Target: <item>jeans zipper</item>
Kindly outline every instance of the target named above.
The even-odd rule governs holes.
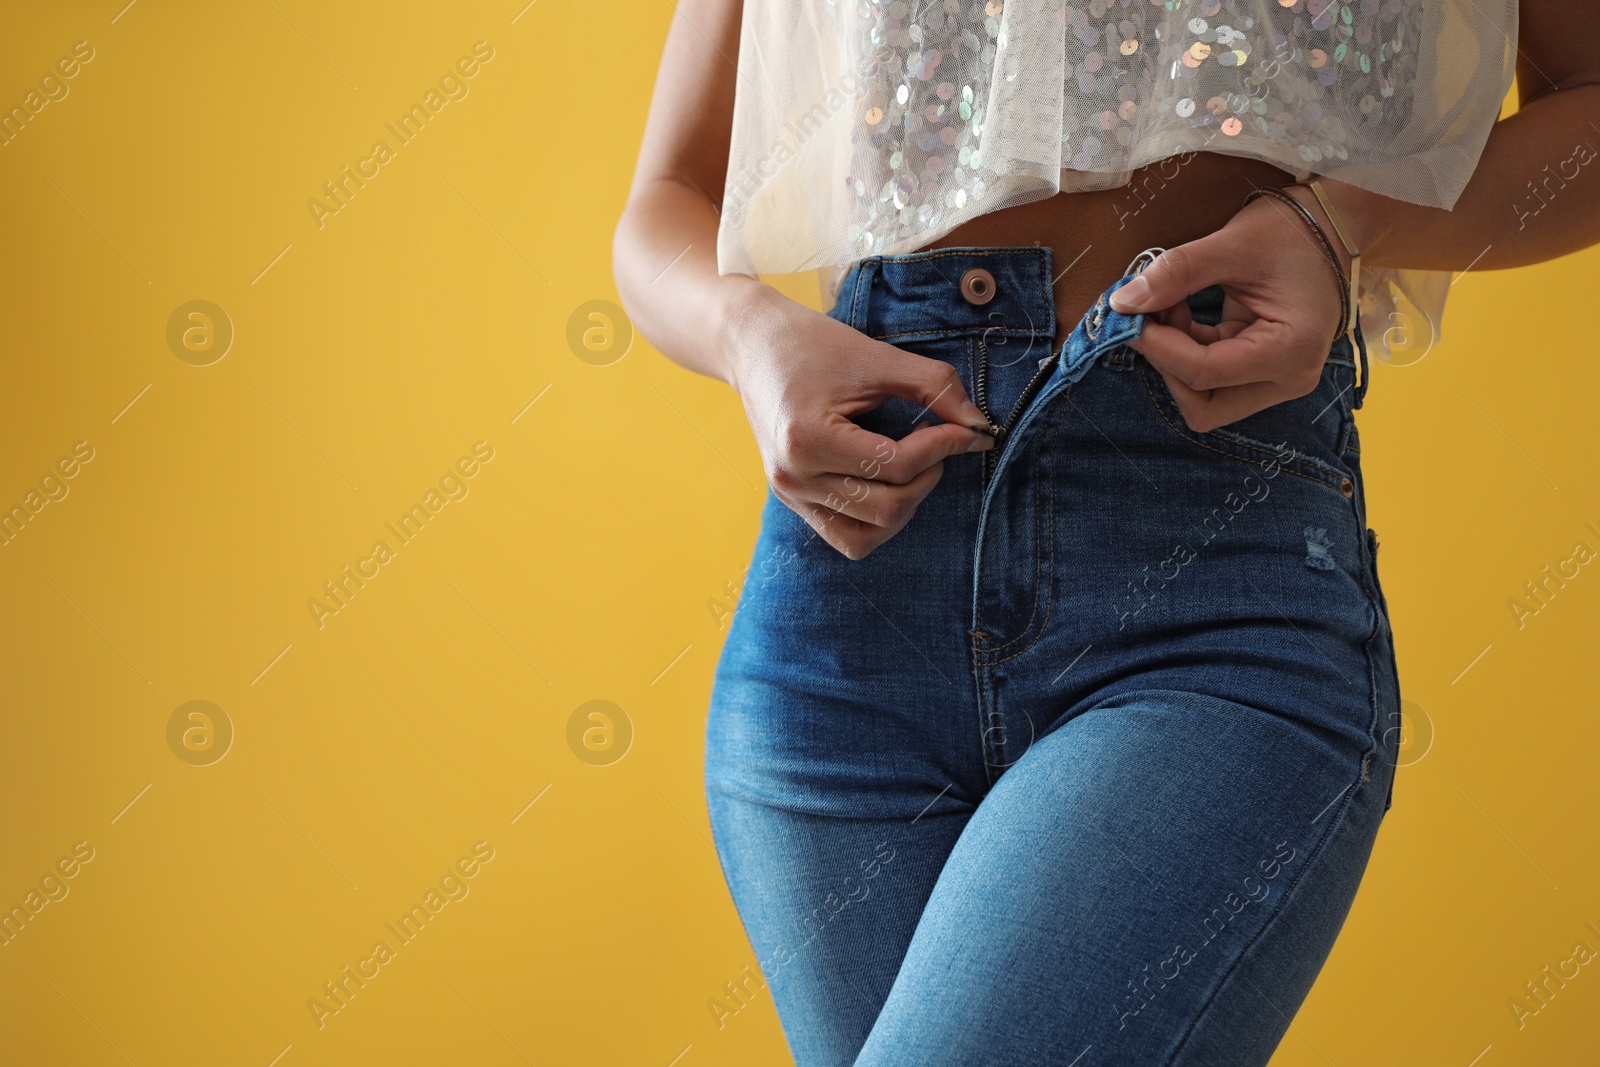
[[[1038,368],[1021,393],[1003,422],[996,422],[988,407],[987,386],[988,358],[987,343],[981,334],[978,339],[978,358],[974,376],[974,400],[994,428],[995,446],[984,453],[984,481],[986,485],[992,476],[1005,437],[1053,370],[1058,356],[1053,353],[1038,363]]]

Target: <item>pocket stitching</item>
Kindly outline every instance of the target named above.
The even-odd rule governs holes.
[[[1338,473],[1335,469],[1295,449],[1291,449],[1293,459],[1281,460],[1281,452],[1272,446],[1236,432],[1220,429],[1212,433],[1221,435],[1212,439],[1230,442],[1240,448],[1249,449],[1279,460],[1283,470],[1324,487],[1335,493],[1343,500],[1349,500],[1331,476]],[[1247,456],[1241,456],[1207,442],[1185,425],[1180,427],[1172,421],[1161,398],[1156,393],[1150,382],[1151,369],[1146,362],[1141,368],[1141,378],[1156,411],[1172,432],[1181,439],[1239,462],[1249,464],[1259,461]],[[1163,381],[1162,386],[1174,407],[1176,402]],[[1309,469],[1297,469],[1297,458],[1299,465]]]

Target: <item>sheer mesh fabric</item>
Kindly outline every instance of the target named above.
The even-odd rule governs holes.
[[[1067,192],[1127,186],[1132,170],[1159,162],[1167,173],[1201,151],[1263,159],[1301,178],[1322,174],[1394,198],[1439,208],[1452,207],[1473,171],[1514,75],[1517,0],[1012,0],[744,0],[730,159],[718,236],[719,272],[757,274],[844,267],[865,256],[915,251],[981,214]],[[1366,268],[1362,271],[1361,314],[1369,347],[1379,359],[1428,331],[1437,338],[1450,276],[1447,272]]]

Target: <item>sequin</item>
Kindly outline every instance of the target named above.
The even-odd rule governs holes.
[[[1494,61],[1513,30],[1501,12],[1507,0],[1260,0],[1066,0],[1014,5],[994,0],[746,0],[741,36],[766,67],[760,79],[741,79],[740,93],[752,99],[735,113],[735,135],[719,237],[719,258],[738,271],[745,252],[763,259],[839,263],[843,254],[914,250],[977,214],[1026,199],[1059,174],[1058,189],[1107,188],[1128,172],[1191,145],[1339,176],[1339,162],[1360,164],[1363,184],[1437,201],[1458,194],[1473,155],[1473,121],[1493,121],[1484,101],[1498,84]],[[807,196],[815,242],[809,241],[804,211],[748,210],[762,191]],[[1484,56],[1482,77],[1445,77],[1449,61],[1461,55]],[[1395,138],[1398,130],[1439,130],[1437,146]],[[1401,143],[1418,156],[1403,168],[1383,169]]]

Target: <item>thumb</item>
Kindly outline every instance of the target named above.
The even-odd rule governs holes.
[[[1113,309],[1124,314],[1152,313],[1174,306],[1191,294],[1220,281],[1224,262],[1218,255],[1214,234],[1164,251],[1142,272],[1112,294],[1110,302]]]

